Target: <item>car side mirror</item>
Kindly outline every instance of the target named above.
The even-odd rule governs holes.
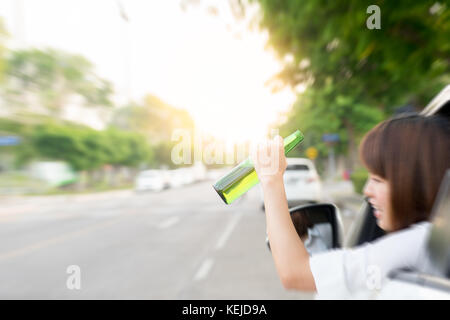
[[[293,223],[297,233],[304,243],[306,248],[310,254],[317,253],[335,248],[341,248],[343,244],[343,226],[339,210],[334,204],[328,203],[320,203],[318,204],[307,204],[294,207],[289,210]],[[270,251],[270,244],[268,238],[266,241]]]

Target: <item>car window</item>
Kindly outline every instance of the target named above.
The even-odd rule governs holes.
[[[286,170],[290,170],[305,171],[309,171],[310,169],[307,165],[301,164],[296,164],[292,165],[288,165],[286,169]]]

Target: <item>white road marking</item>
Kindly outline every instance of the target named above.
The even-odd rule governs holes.
[[[238,212],[229,223],[221,236],[218,241],[215,248],[217,250],[219,250],[224,247],[228,239],[232,233],[235,227],[239,221],[242,215],[241,211],[239,214]]]
[[[206,278],[206,277],[210,271],[214,263],[214,260],[210,258],[209,258],[204,261],[203,262],[194,277],[194,281],[198,281],[203,279]]]
[[[180,221],[180,218],[178,217],[172,217],[164,221],[160,224],[158,226],[159,229],[165,229],[170,227],[174,225]]]

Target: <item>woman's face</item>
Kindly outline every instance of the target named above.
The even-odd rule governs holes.
[[[393,231],[392,212],[390,202],[390,187],[388,181],[377,175],[369,173],[369,178],[364,188],[364,193],[368,198],[368,200],[371,205],[379,227],[386,231]]]

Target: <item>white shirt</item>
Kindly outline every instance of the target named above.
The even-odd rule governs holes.
[[[368,243],[352,249],[337,249],[328,251],[324,253],[314,254],[310,257],[310,265],[316,286],[318,299],[369,299],[374,298],[386,282],[388,274],[394,270],[405,268],[417,270],[424,272],[428,271],[431,267],[425,253],[425,246],[432,224],[428,222],[421,222],[406,229],[389,234],[371,243]]]

